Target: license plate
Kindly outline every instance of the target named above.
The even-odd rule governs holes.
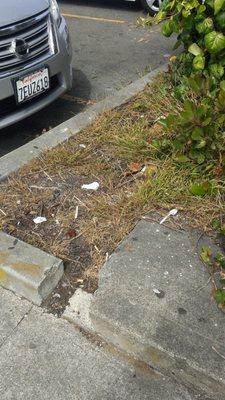
[[[24,77],[16,81],[16,89],[17,101],[19,104],[26,101],[31,99],[36,96],[48,90],[50,86],[49,77],[49,72],[47,67],[46,67],[42,69]]]

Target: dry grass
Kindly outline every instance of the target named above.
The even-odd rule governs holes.
[[[27,242],[51,253],[65,260],[68,266],[65,277],[68,282],[69,294],[82,283],[86,289],[92,291],[96,289],[98,272],[106,258],[115,248],[143,214],[156,211],[163,215],[168,209],[176,207],[180,210],[181,224],[185,220],[187,225],[208,229],[213,218],[221,218],[224,212],[221,195],[222,183],[216,179],[214,183],[217,188],[211,195],[201,198],[192,196],[188,189],[191,183],[198,178],[200,173],[195,167],[179,166],[175,164],[172,158],[160,159],[155,153],[152,141],[156,138],[162,139],[168,135],[157,122],[162,115],[166,115],[175,108],[179,110],[179,105],[171,95],[171,88],[167,78],[161,76],[156,79],[154,84],[148,87],[128,104],[118,109],[100,116],[93,124],[74,138],[52,150],[43,154],[0,185],[0,225],[3,230]],[[100,182],[100,189],[96,192],[89,192],[81,189],[82,184],[95,181]],[[41,215],[47,217],[47,222],[40,225],[34,225],[33,218]],[[77,206],[79,211],[78,218],[75,217]],[[145,172],[140,172],[145,165]],[[85,149],[79,146],[85,144]]]

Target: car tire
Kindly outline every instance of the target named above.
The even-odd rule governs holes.
[[[161,0],[141,0],[142,5],[147,12],[151,15],[154,16],[158,12],[162,2]]]

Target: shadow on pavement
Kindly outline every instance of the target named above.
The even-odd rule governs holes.
[[[64,5],[74,7],[74,5],[77,6],[96,8],[108,9],[112,9],[116,10],[117,9],[126,10],[130,9],[131,12],[142,8],[139,0],[135,1],[117,0],[65,0],[58,0],[59,3],[62,7]]]

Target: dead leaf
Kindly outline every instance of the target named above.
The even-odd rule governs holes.
[[[70,229],[66,234],[66,236],[70,237],[68,238],[73,238],[77,236],[77,233],[75,229]]]
[[[129,170],[134,173],[136,173],[140,171],[142,169],[143,165],[144,164],[136,163],[130,163],[128,166]]]
[[[125,172],[125,176],[129,176],[137,173],[141,171],[143,167],[143,164],[137,163],[130,163],[128,166],[128,171]]]

